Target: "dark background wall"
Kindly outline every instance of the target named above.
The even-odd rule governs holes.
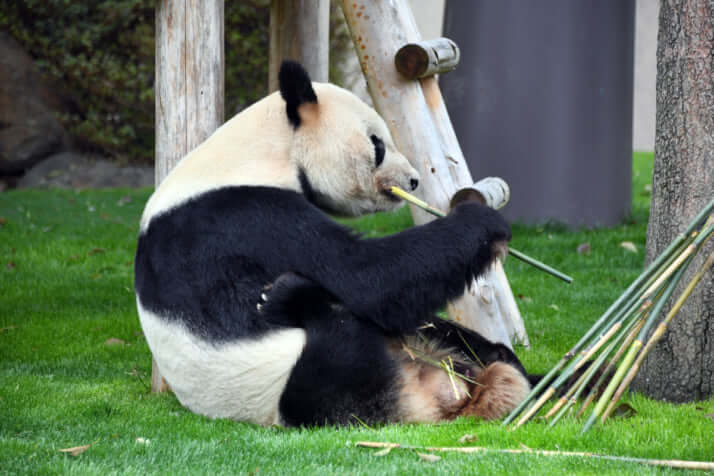
[[[537,2],[473,0],[447,2],[444,23],[444,35],[458,43],[462,53],[459,67],[441,78],[441,85],[454,127],[475,179],[491,175],[503,177],[511,187],[511,203],[503,210],[508,219],[529,223],[556,221],[572,225],[610,225],[618,222],[630,212],[631,191],[634,0],[542,0]]]

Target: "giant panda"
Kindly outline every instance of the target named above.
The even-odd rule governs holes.
[[[397,149],[381,116],[351,93],[331,84],[313,83],[300,64],[285,61],[279,72],[280,89],[232,118],[178,163],[149,199],[141,219],[135,263],[135,288],[140,324],[159,369],[182,405],[194,412],[214,418],[228,418],[263,425],[304,426],[386,422],[434,422],[469,415],[489,419],[502,417],[524,399],[533,381],[510,349],[434,314],[456,297],[503,252],[511,230],[498,213],[477,203],[460,204],[446,217],[384,238],[364,239],[332,220],[328,214],[351,216],[398,208],[403,203],[389,192],[392,185],[414,191],[420,175]]]

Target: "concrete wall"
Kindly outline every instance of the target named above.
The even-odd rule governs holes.
[[[659,0],[637,0],[636,5],[634,89],[633,112],[633,149],[639,151],[653,151],[655,138],[656,70],[656,54],[659,4]]]
[[[659,4],[659,0],[636,0],[635,53],[633,116],[633,149],[639,151],[650,151],[654,150],[655,119],[656,50]],[[441,36],[445,0],[409,0],[418,26],[423,38],[435,38]]]

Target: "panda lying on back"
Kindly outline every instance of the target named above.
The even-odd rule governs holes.
[[[135,264],[135,282],[139,315],[146,339],[161,372],[182,404],[197,413],[269,425],[310,425],[410,421],[432,422],[467,415],[499,419],[518,404],[530,389],[529,378],[516,356],[507,348],[433,314],[450,300],[464,293],[465,286],[488,267],[510,236],[509,227],[496,212],[475,203],[461,204],[445,218],[384,238],[362,239],[329,218],[323,211],[351,216],[397,208],[402,203],[388,192],[392,184],[411,191],[418,186],[419,175],[396,150],[384,121],[354,95],[334,85],[311,83],[302,66],[286,61],[279,73],[280,93],[270,95],[227,122],[201,145],[185,156],[149,199],[142,218]],[[458,374],[455,387],[438,363],[450,357]]]

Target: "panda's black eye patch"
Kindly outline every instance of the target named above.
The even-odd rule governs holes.
[[[380,138],[375,135],[371,135],[370,138],[375,148],[375,159],[376,167],[380,166],[384,159],[385,153],[385,149],[384,142]]]

